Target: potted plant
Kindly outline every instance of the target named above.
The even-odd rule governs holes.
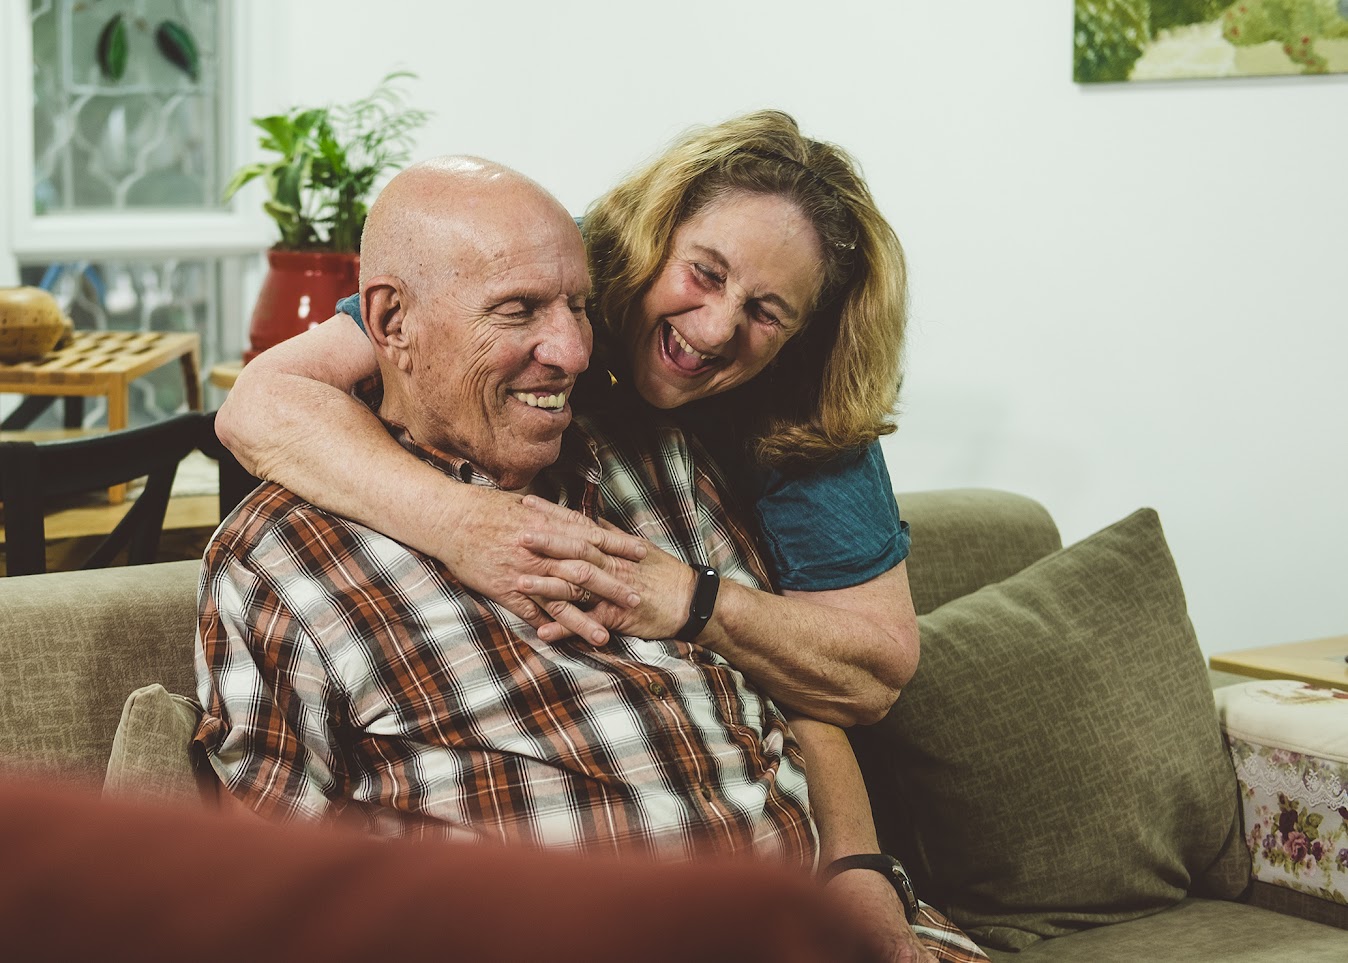
[[[262,131],[259,146],[280,155],[275,160],[246,164],[236,172],[223,194],[226,202],[243,186],[260,177],[270,195],[262,206],[280,230],[281,239],[268,253],[269,269],[252,316],[246,362],[261,351],[316,324],[327,316],[337,300],[358,288],[359,245],[371,193],[381,175],[408,162],[413,131],[424,124],[430,113],[408,107],[396,82],[416,75],[398,71],[383,78],[371,94],[350,104],[315,108],[292,108],[287,113],[252,119]]]

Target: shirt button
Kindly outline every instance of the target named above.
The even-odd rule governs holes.
[[[659,698],[663,698],[667,691],[666,687],[660,682],[651,682],[648,686],[649,691],[655,696]]]
[[[712,791],[706,786],[702,784],[700,791],[703,798],[708,801],[712,801]]]

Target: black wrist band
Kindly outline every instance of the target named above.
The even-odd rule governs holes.
[[[841,873],[853,869],[867,869],[881,873],[891,884],[901,900],[907,921],[911,924],[915,921],[918,911],[918,902],[910,881],[900,862],[894,857],[883,854],[858,854],[840,858],[831,862],[823,871],[823,881],[826,883]]]
[[[674,634],[673,639],[692,643],[710,620],[719,590],[719,575],[714,568],[704,565],[692,566],[697,575],[695,586],[690,606],[689,618],[681,628]]]

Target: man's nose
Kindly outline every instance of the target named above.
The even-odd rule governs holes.
[[[560,369],[567,374],[578,374],[587,368],[592,347],[592,337],[590,324],[583,314],[579,318],[565,305],[550,311],[544,332],[535,349],[534,356],[539,363]]]

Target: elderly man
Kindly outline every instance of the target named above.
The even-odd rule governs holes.
[[[804,722],[795,736],[777,708],[719,656],[682,642],[617,636],[606,646],[540,642],[528,624],[462,587],[439,562],[346,519],[325,513],[276,485],[263,485],[222,526],[206,553],[199,628],[198,679],[205,714],[196,737],[229,792],[259,814],[276,819],[348,817],[384,835],[437,835],[674,859],[741,853],[812,869],[819,851],[815,817],[830,853],[874,853],[874,833],[855,765],[838,730]],[[470,158],[446,158],[409,168],[390,183],[371,210],[362,249],[362,307],[382,376],[362,394],[402,445],[462,482],[539,494],[644,535],[672,565],[709,564],[726,577],[757,586],[767,581],[748,539],[694,463],[683,435],[670,428],[615,446],[596,424],[571,424],[567,394],[588,360],[592,336],[583,308],[589,286],[581,237],[564,209],[541,188],[514,172]],[[868,907],[877,942],[919,956],[883,876],[864,870],[839,875],[837,887]],[[814,805],[807,800],[801,743],[815,745]],[[642,602],[687,613],[687,595]]]

